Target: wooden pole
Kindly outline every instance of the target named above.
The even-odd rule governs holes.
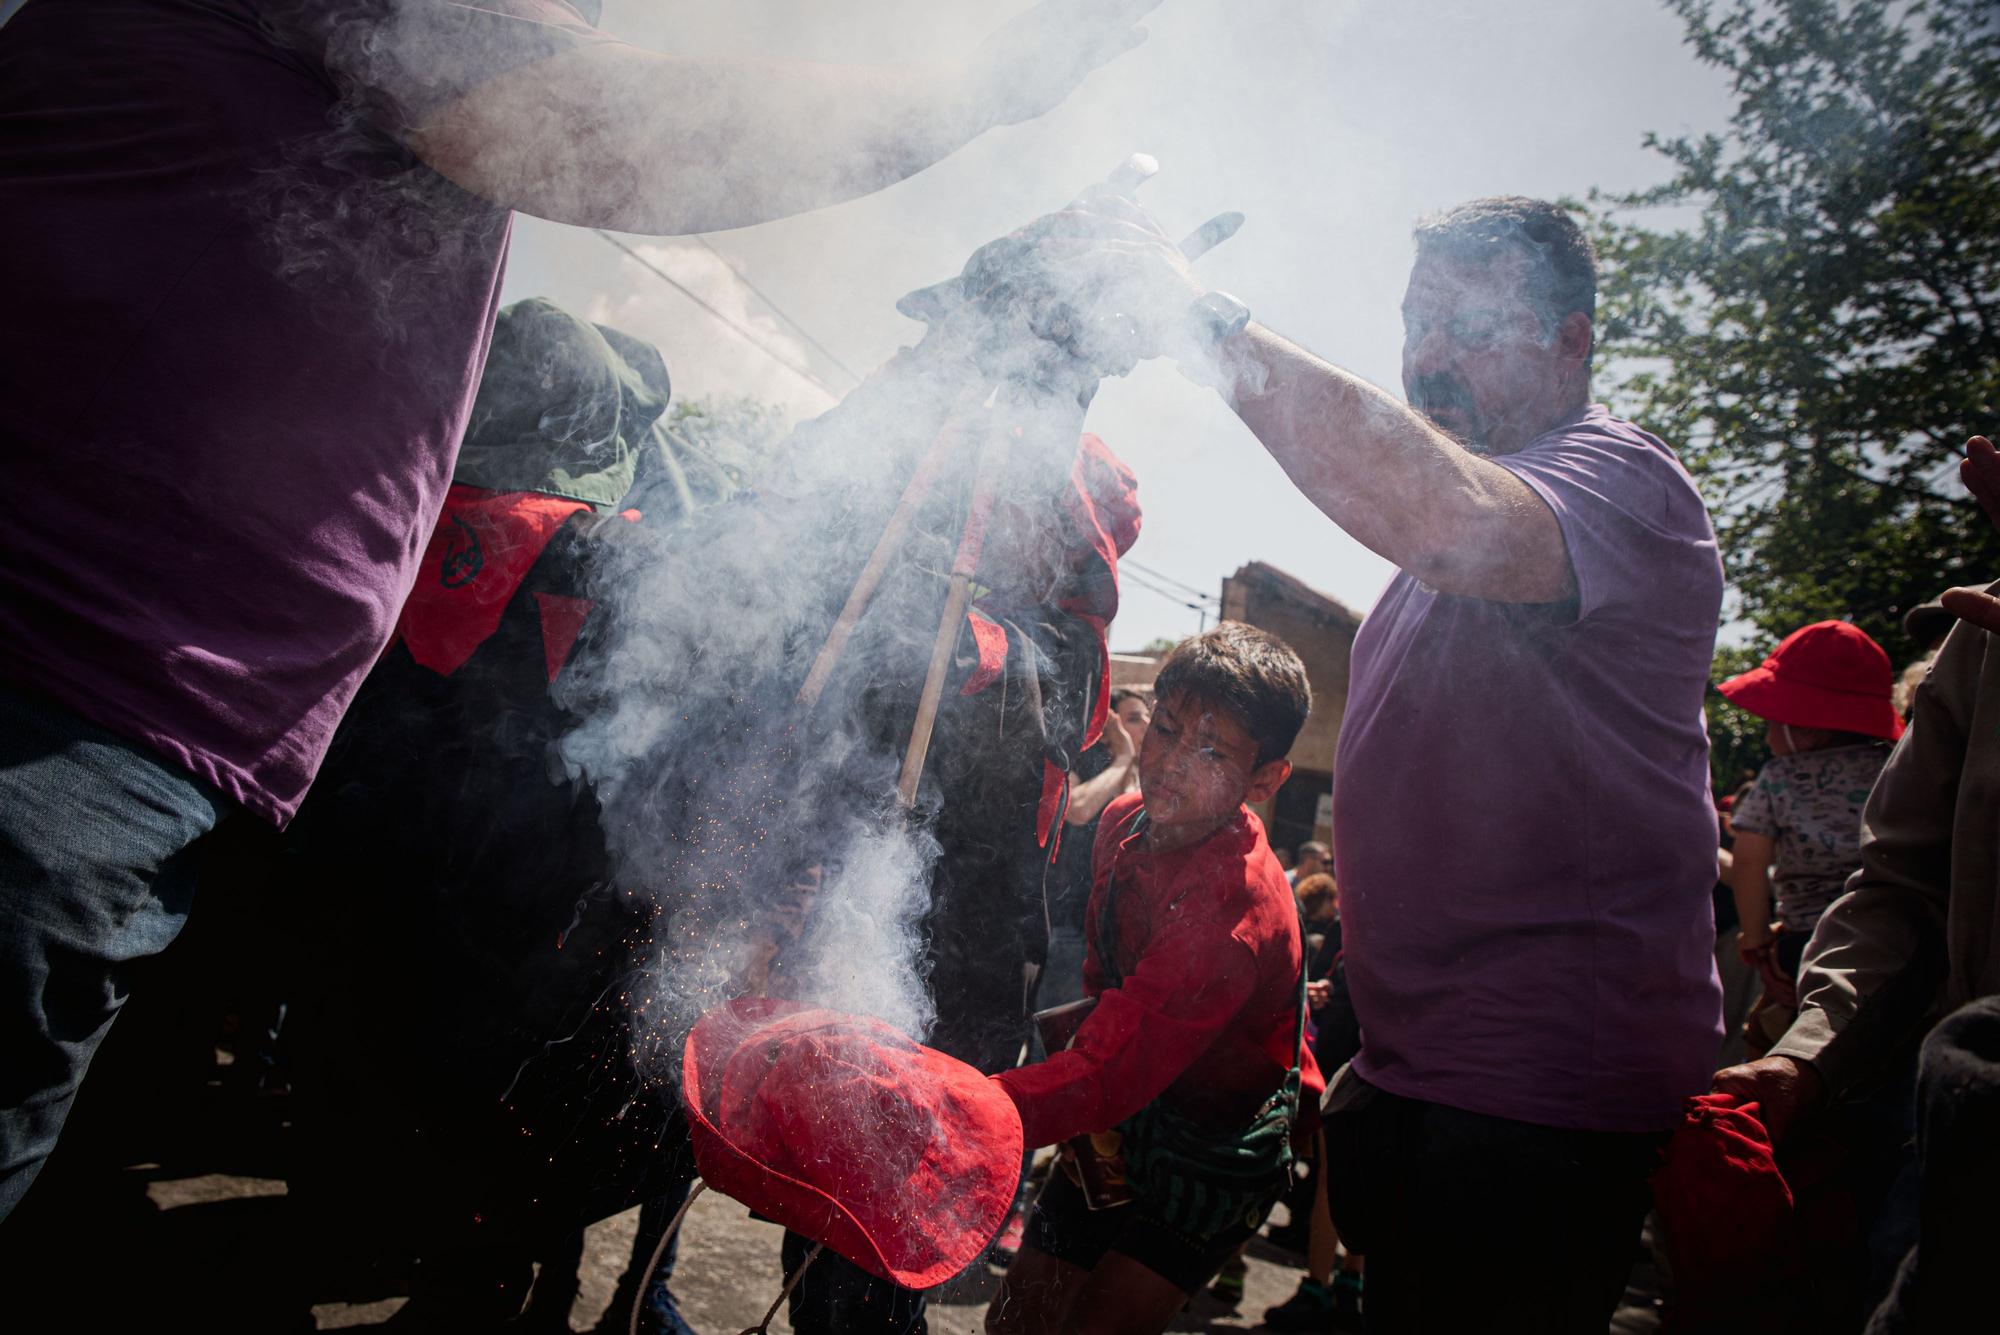
[[[991,430],[980,446],[970,510],[950,575],[947,594],[898,783],[899,801],[906,811],[914,806],[940,703],[944,681],[970,598],[971,582],[979,564],[987,525],[995,503],[995,482],[1015,430]]]
[[[855,627],[868,606],[888,568],[945,465],[963,428],[963,401],[946,420],[917,467],[797,694],[797,702],[809,712],[823,693]]]

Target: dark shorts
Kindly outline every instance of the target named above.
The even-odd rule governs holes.
[[[1110,1252],[1117,1252],[1150,1269],[1187,1294],[1204,1287],[1262,1223],[1261,1210],[1257,1221],[1243,1220],[1206,1241],[1186,1237],[1149,1212],[1143,1199],[1105,1210],[1090,1210],[1081,1190],[1057,1164],[1033,1208],[1027,1226],[1027,1244],[1058,1260],[1090,1271]]]

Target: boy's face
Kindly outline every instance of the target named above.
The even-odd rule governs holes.
[[[1225,709],[1182,692],[1158,701],[1139,756],[1141,788],[1151,828],[1149,843],[1160,851],[1194,842],[1229,822],[1245,802],[1262,802],[1274,794],[1290,774],[1290,764],[1282,759],[1257,764],[1258,745],[1240,719]]]

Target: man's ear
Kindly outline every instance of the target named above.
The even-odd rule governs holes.
[[[1268,762],[1254,770],[1251,774],[1244,801],[1250,804],[1261,803],[1271,798],[1290,776],[1292,768],[1288,760],[1282,758]]]
[[[1574,361],[1580,365],[1588,362],[1594,347],[1594,326],[1590,317],[1581,311],[1573,311],[1564,317],[1558,328],[1556,336],[1556,350],[1559,356],[1567,361]]]

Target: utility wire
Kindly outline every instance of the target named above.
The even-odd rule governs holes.
[[[1155,584],[1132,572],[1125,572],[1131,584],[1135,587],[1153,593],[1188,609],[1204,612],[1208,610],[1204,604],[1187,600],[1186,596],[1165,587]]]
[[[1121,569],[1131,569],[1141,575],[1183,590],[1190,596],[1212,602],[1218,600],[1215,595],[1205,592],[1199,587],[1177,579],[1157,569],[1135,561],[1128,556],[1120,558]]]
[[[1191,596],[1213,600],[1214,596],[1204,591],[1200,587],[1178,579],[1154,567],[1133,560],[1128,556],[1121,559],[1121,566],[1130,566],[1142,575],[1174,587],[1184,590]]]
[[[631,258],[776,362],[821,390],[836,401],[843,396],[817,375],[782,355],[742,325],[724,313],[612,234],[601,229],[592,229],[599,237]]]
[[[838,369],[858,384],[863,380],[862,376],[847,366],[829,349],[784,310],[725,255],[710,243],[705,236],[697,234],[693,238],[712,254],[748,289],[762,300],[781,320]]]
[[[1182,608],[1196,612],[1199,618],[1198,625],[1199,630],[1206,631],[1209,617],[1212,613],[1210,608],[1202,604],[1187,601],[1181,597],[1156,586],[1135,578],[1130,584],[1133,588],[1152,593]]]

